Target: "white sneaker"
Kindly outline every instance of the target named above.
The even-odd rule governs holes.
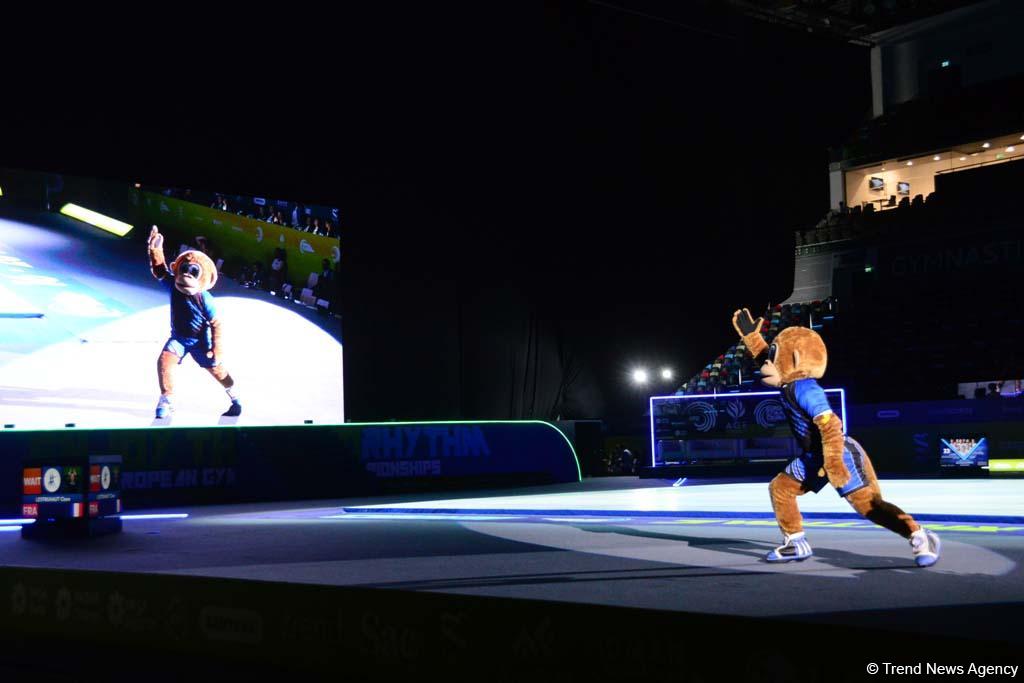
[[[933,565],[939,560],[941,549],[941,543],[939,537],[933,532],[921,528],[910,536],[910,544],[912,548],[915,561],[918,567],[928,567]]]
[[[777,562],[802,561],[812,556],[813,552],[809,543],[806,539],[804,531],[799,533],[784,536],[784,544],[774,549],[766,555],[765,560],[769,562]]]
[[[158,419],[164,419],[170,416],[170,414],[173,410],[173,408],[168,397],[163,395],[159,399],[155,412],[155,417]]]

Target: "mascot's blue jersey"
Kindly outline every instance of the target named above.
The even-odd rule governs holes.
[[[174,285],[174,276],[170,274],[160,281],[171,293],[171,336],[182,339],[201,339],[210,335],[208,323],[216,318],[217,313],[214,298],[208,291],[192,296],[180,292]]]
[[[813,423],[813,418],[823,413],[832,411],[824,391],[814,378],[801,379],[784,386],[781,391],[783,398],[783,407],[792,432],[804,454],[819,456],[823,455],[820,429]]]

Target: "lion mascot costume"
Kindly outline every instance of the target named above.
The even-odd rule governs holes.
[[[156,410],[156,419],[168,418],[173,410],[172,400],[176,367],[189,355],[215,378],[225,390],[232,403],[223,416],[237,416],[241,414],[241,405],[234,389],[234,381],[222,363],[223,346],[222,339],[223,331],[213,296],[208,292],[216,283],[218,275],[215,265],[207,255],[200,251],[188,250],[181,253],[169,268],[166,264],[163,249],[163,237],[154,224],[148,239],[148,253],[152,275],[166,287],[170,294],[171,333],[158,359],[158,378],[161,394]]]
[[[788,327],[777,334],[770,346],[760,334],[765,319],[753,320],[748,308],[733,313],[733,325],[754,359],[767,351],[767,356],[761,368],[761,378],[765,385],[780,389],[784,412],[801,452],[769,484],[772,506],[784,538],[783,544],[768,553],[765,559],[771,563],[807,559],[813,553],[804,531],[796,498],[810,491],[816,493],[829,483],[862,517],[909,539],[916,565],[927,568],[939,560],[941,542],[934,532],[924,529],[898,507],[884,500],[870,459],[859,443],[844,434],[841,419],[831,409],[824,392],[817,381],[824,375],[827,363],[827,350],[821,337],[813,330],[803,327]]]

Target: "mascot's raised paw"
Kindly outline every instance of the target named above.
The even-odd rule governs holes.
[[[763,317],[756,320],[753,319],[748,309],[744,308],[733,313],[733,325],[741,337],[748,335],[761,329],[764,321]]]

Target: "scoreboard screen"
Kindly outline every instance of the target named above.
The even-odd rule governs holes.
[[[940,463],[942,468],[983,468],[988,466],[988,443],[986,437],[981,435],[962,435],[954,435],[940,436],[939,442],[940,452]]]

